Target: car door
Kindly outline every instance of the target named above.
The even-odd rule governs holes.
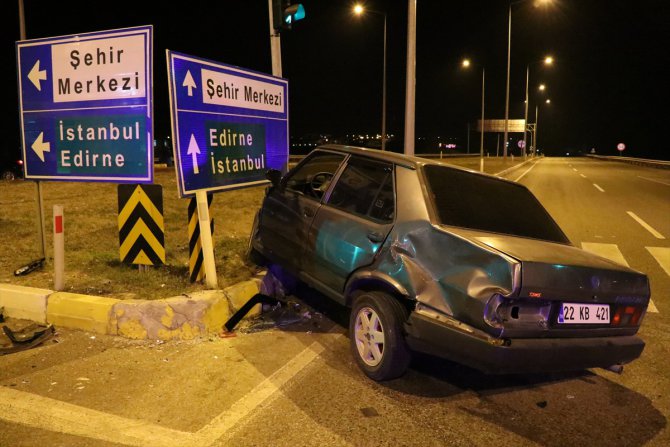
[[[393,225],[395,214],[395,196],[393,164],[358,156],[351,156],[324,203],[319,209],[310,227],[304,257],[304,271],[311,278],[338,293],[342,293],[346,281],[351,273],[361,267],[372,263],[377,252],[385,240]]]
[[[297,274],[301,267],[301,258],[310,225],[320,206],[323,196],[336,172],[346,156],[345,154],[325,151],[314,151],[284,177],[278,187],[271,189],[264,200],[259,221],[259,235],[265,251],[271,259]]]

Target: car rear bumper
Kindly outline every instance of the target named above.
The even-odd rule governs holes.
[[[635,335],[582,338],[522,338],[502,340],[461,324],[448,324],[413,311],[406,326],[408,344],[412,349],[452,360],[490,374],[526,373],[579,370],[596,367],[606,368],[613,365],[627,363],[640,357],[645,345],[644,341]]]

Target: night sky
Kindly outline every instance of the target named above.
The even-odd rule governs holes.
[[[537,7],[529,0],[513,5],[510,119],[523,118],[526,64],[531,64],[530,121],[534,121],[535,105],[541,101],[539,121],[539,145],[548,155],[595,149],[598,154],[615,155],[617,142],[626,143],[625,156],[670,159],[667,98],[670,58],[668,54],[670,7],[663,0],[555,0],[550,7]],[[318,134],[380,133],[383,32],[383,17],[371,14],[358,19],[351,14],[351,0],[302,0],[308,16],[282,35],[283,76],[290,81],[290,137]],[[504,118],[508,0],[417,0],[417,71],[416,136],[426,139],[417,143],[417,152],[435,152],[435,138],[452,139],[465,151],[468,123],[474,125],[480,114],[481,68],[486,67],[486,118]],[[165,48],[270,74],[271,70],[267,0],[188,1],[178,8],[149,6],[149,2],[118,0],[113,2],[25,0],[27,39],[150,24],[154,26],[154,88],[155,136],[163,139],[169,132],[168,92],[166,87]],[[368,8],[388,13],[388,129],[401,143],[404,124],[407,0],[368,0]],[[3,153],[18,149],[20,134],[17,107],[15,41],[19,39],[17,0],[3,2],[2,51],[4,84],[2,110]],[[460,68],[460,60],[467,55],[475,64],[468,72]],[[556,59],[550,70],[538,63],[548,53]],[[496,135],[487,135],[486,150],[495,153]],[[479,133],[471,132],[471,151],[478,151]],[[548,85],[545,97],[534,92],[540,81]],[[543,104],[544,98],[551,98],[551,105]]]

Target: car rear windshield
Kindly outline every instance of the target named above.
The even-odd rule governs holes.
[[[428,189],[434,204],[440,223],[447,225],[563,243],[570,243],[556,223],[531,192],[521,185],[442,166],[426,165],[424,169],[428,185]]]

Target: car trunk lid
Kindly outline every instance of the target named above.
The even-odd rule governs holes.
[[[631,304],[647,304],[650,295],[647,277],[643,274],[604,258],[572,246],[524,238],[491,235],[475,237],[479,242],[504,253],[522,262],[522,275],[519,296],[551,300]]]

